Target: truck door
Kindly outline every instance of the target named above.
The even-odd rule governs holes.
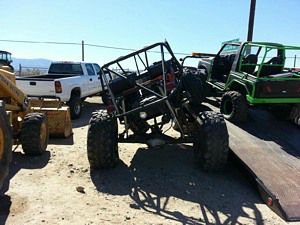
[[[96,74],[97,78],[95,82],[96,88],[95,86],[95,90],[98,92],[101,92],[102,90],[101,80],[100,77],[101,73],[101,69],[99,65],[95,63],[93,64]]]
[[[98,78],[99,76],[97,75],[93,66],[93,64],[89,63],[88,62],[85,66],[87,71],[88,77],[88,93],[91,95],[97,93],[100,86],[100,82]]]

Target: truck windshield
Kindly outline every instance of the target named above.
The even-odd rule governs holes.
[[[78,63],[52,63],[49,69],[48,73],[51,74],[74,74],[78,75],[79,74],[83,74],[82,68],[80,64]]]

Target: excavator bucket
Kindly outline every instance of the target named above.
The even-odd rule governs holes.
[[[31,111],[36,112],[41,112],[45,114],[47,116],[48,120],[49,129],[49,133],[51,137],[64,137],[64,138],[68,137],[73,134],[72,130],[72,126],[69,107],[65,105],[63,105],[63,103],[58,100],[48,99],[43,99],[39,100],[35,99],[30,99],[31,109]]]

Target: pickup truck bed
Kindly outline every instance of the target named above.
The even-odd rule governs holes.
[[[102,87],[99,75],[100,71],[99,65],[94,63],[76,62],[53,62],[50,66],[47,74],[37,76],[23,77],[17,77],[16,80],[17,86],[25,93],[29,96],[44,97],[50,97],[59,98],[62,102],[66,102],[70,106],[71,116],[74,119],[80,117],[82,109],[82,100],[88,97],[102,93]]]
[[[44,81],[48,80],[46,81],[53,81],[54,79],[58,79],[71,77],[74,76],[79,76],[77,75],[73,75],[57,74],[47,74],[45,75],[32,76],[26,77],[19,77],[15,79],[20,80],[35,80],[40,81],[40,80]]]

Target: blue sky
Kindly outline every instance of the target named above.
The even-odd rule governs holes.
[[[246,40],[247,34],[250,0],[120,0],[103,0],[93,1],[89,0],[83,1],[75,0],[71,1],[53,0],[49,1],[27,0],[12,0],[8,1],[0,0],[1,15],[0,26],[0,40],[8,40],[52,41],[63,42],[73,42],[80,43],[82,39],[87,43],[137,49],[147,45],[167,39],[174,52],[190,53],[194,51],[205,52],[217,52],[223,41],[238,38],[242,41]],[[300,16],[300,0],[257,0],[253,41],[268,41],[300,46],[300,32],[299,28]],[[14,57],[23,58],[45,58],[55,60],[81,60],[81,46],[71,45],[58,45],[9,43],[0,41],[0,49],[12,52]],[[93,61],[102,64],[128,53],[127,51],[90,47],[85,47],[85,61]]]

